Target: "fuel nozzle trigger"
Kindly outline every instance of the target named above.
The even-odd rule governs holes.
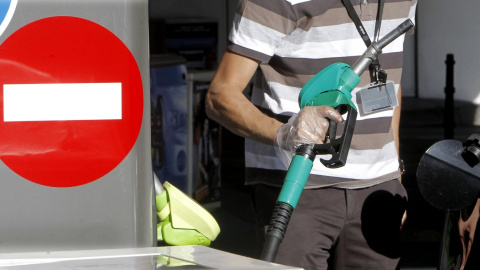
[[[325,166],[329,168],[336,168],[341,167],[345,165],[353,135],[356,121],[357,112],[354,107],[349,105],[345,105],[347,112],[348,117],[344,123],[344,131],[340,137],[336,138],[337,123],[331,120],[330,119],[329,138],[329,142],[322,144],[318,144],[314,145],[313,151],[317,154],[330,154],[332,157],[328,160],[320,158],[321,163]]]

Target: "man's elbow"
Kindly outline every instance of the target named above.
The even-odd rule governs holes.
[[[207,92],[205,100],[205,110],[207,117],[211,119],[216,121],[217,119],[217,113],[215,109],[214,103],[214,99],[213,95],[210,90]]]

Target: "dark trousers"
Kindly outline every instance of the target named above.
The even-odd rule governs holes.
[[[308,190],[304,190],[288,224],[287,231],[277,254],[275,262],[286,265],[301,267],[305,269],[343,269],[367,269],[371,270],[396,269],[400,256],[400,247],[399,243],[401,220],[407,204],[407,194],[402,184],[396,180],[391,180],[368,188],[356,189],[346,189],[328,188]],[[258,185],[253,189],[252,198],[258,227],[260,252],[263,245],[264,233],[269,223],[280,188],[263,185]]]

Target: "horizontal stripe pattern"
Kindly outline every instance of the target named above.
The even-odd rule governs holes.
[[[355,180],[347,181],[344,179],[337,177],[322,176],[311,174],[308,179],[305,189],[311,189],[327,187],[333,187],[353,189],[358,188],[363,188],[384,182],[392,179],[399,178],[400,174],[398,172],[394,172],[375,178],[362,181]],[[282,187],[283,183],[278,181],[278,179],[285,179],[286,174],[286,170],[273,170],[258,168],[251,168],[246,167],[246,179],[248,179],[248,184],[257,184],[261,183],[279,187]]]
[[[262,112],[283,122],[287,122],[289,117],[299,111],[298,95],[303,86],[315,75],[329,65],[338,62],[346,63],[352,65],[364,51],[366,47],[340,0],[241,0],[230,37],[231,41],[228,48],[232,51],[260,61],[260,71],[255,76],[251,100]],[[358,115],[346,167],[333,170],[324,167],[317,157],[311,176],[307,185],[316,186],[341,182],[347,183],[353,180],[369,180],[382,181],[389,177],[398,177],[398,163],[391,123],[394,110],[390,109],[370,115]],[[277,158],[273,147],[246,139],[246,161],[247,171],[254,171],[262,175],[262,170],[268,173],[286,170],[285,166]],[[380,36],[384,36],[408,18],[414,20],[416,0],[387,0],[385,4]],[[394,88],[398,91],[402,71],[404,35],[385,47],[379,58],[383,69],[387,71],[389,80],[397,82]],[[372,0],[367,4],[360,7],[357,3],[353,3],[371,39],[373,39],[378,6],[377,1]],[[268,176],[261,180],[248,174],[247,180],[250,184],[259,181],[268,182],[283,181],[282,173],[274,173],[270,181]],[[368,71],[362,74],[359,86],[366,86],[370,81]],[[356,88],[352,93],[352,100],[357,106],[357,96],[360,88]],[[343,132],[343,125],[338,125],[337,133]]]
[[[358,143],[361,139],[367,140],[364,146],[355,148],[352,147],[349,152],[348,163],[351,164],[370,164],[370,162],[383,153],[389,154],[393,151],[395,152],[393,141],[389,141],[386,145],[384,140],[382,145],[382,143],[377,140],[379,138],[383,139],[381,134],[373,136],[370,135],[366,136],[358,136],[357,138],[358,142],[352,141],[352,144]],[[280,163],[275,163],[274,159],[276,159],[275,151],[273,147],[269,146],[268,147],[260,143],[251,141],[253,142],[246,143],[246,164],[250,167],[264,167],[270,169],[287,169]],[[329,155],[319,155],[316,159],[321,159],[330,160]],[[334,170],[328,169],[327,174],[333,172],[341,171],[341,169]],[[369,156],[367,158],[361,157],[363,155]],[[399,168],[396,166],[395,170]],[[348,172],[348,168],[345,167]]]
[[[268,64],[262,64],[260,67],[265,78],[268,81],[278,82],[286,85],[300,88],[319,72],[326,67],[334,63],[340,62],[353,65],[358,58],[358,56],[353,57],[339,58],[313,59],[279,58],[281,57],[273,56]],[[381,54],[379,58],[382,68],[387,72],[389,77],[401,78],[401,65],[403,62],[403,53],[393,53],[391,54]],[[359,85],[365,85],[371,82],[367,72],[361,75],[362,81]],[[291,67],[296,67],[298,74],[293,73],[295,70]]]
[[[230,39],[233,43],[239,46],[247,48],[257,48],[256,50],[261,53],[271,56],[274,52],[277,47],[278,47],[278,43],[274,43],[273,41],[282,40],[285,35],[277,31],[269,31],[263,35],[259,35],[255,34],[262,31],[263,26],[255,22],[248,19],[242,18],[242,25],[246,26],[232,30]]]
[[[311,28],[308,32],[298,29],[289,35],[281,48],[277,49],[276,54],[282,57],[311,58],[325,58],[351,56],[359,56],[364,52],[366,47],[364,41],[358,38],[358,34],[351,24],[344,24],[340,25]],[[403,36],[393,41],[383,51],[384,53],[401,52],[403,49]],[[389,24],[391,27],[382,24],[382,32],[381,36],[388,33],[404,21],[402,18],[398,20],[392,20]],[[366,28],[374,28],[375,22],[373,21],[365,25]],[[368,35],[373,37],[373,31]]]

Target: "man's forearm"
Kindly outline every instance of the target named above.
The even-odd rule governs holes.
[[[394,108],[394,112],[392,122],[392,126],[394,137],[395,144],[397,151],[399,160],[401,159],[400,154],[400,143],[399,134],[400,122],[402,97],[401,86],[399,86],[399,89],[397,95],[398,102],[398,106]],[[401,177],[399,179],[401,182]]]
[[[212,83],[207,95],[206,109],[208,117],[214,120],[234,133],[240,136],[252,139],[263,143],[273,145],[277,131],[282,124],[278,121],[265,115],[257,108],[243,95],[242,90],[236,89],[231,89],[239,86],[216,83]]]
[[[243,93],[245,88],[258,68],[258,61],[227,51],[224,55],[218,69],[207,93],[206,102],[206,110],[208,117],[216,121],[234,133],[243,137],[249,138],[267,144],[273,144],[276,137],[277,131],[282,124],[278,121],[263,114]]]

